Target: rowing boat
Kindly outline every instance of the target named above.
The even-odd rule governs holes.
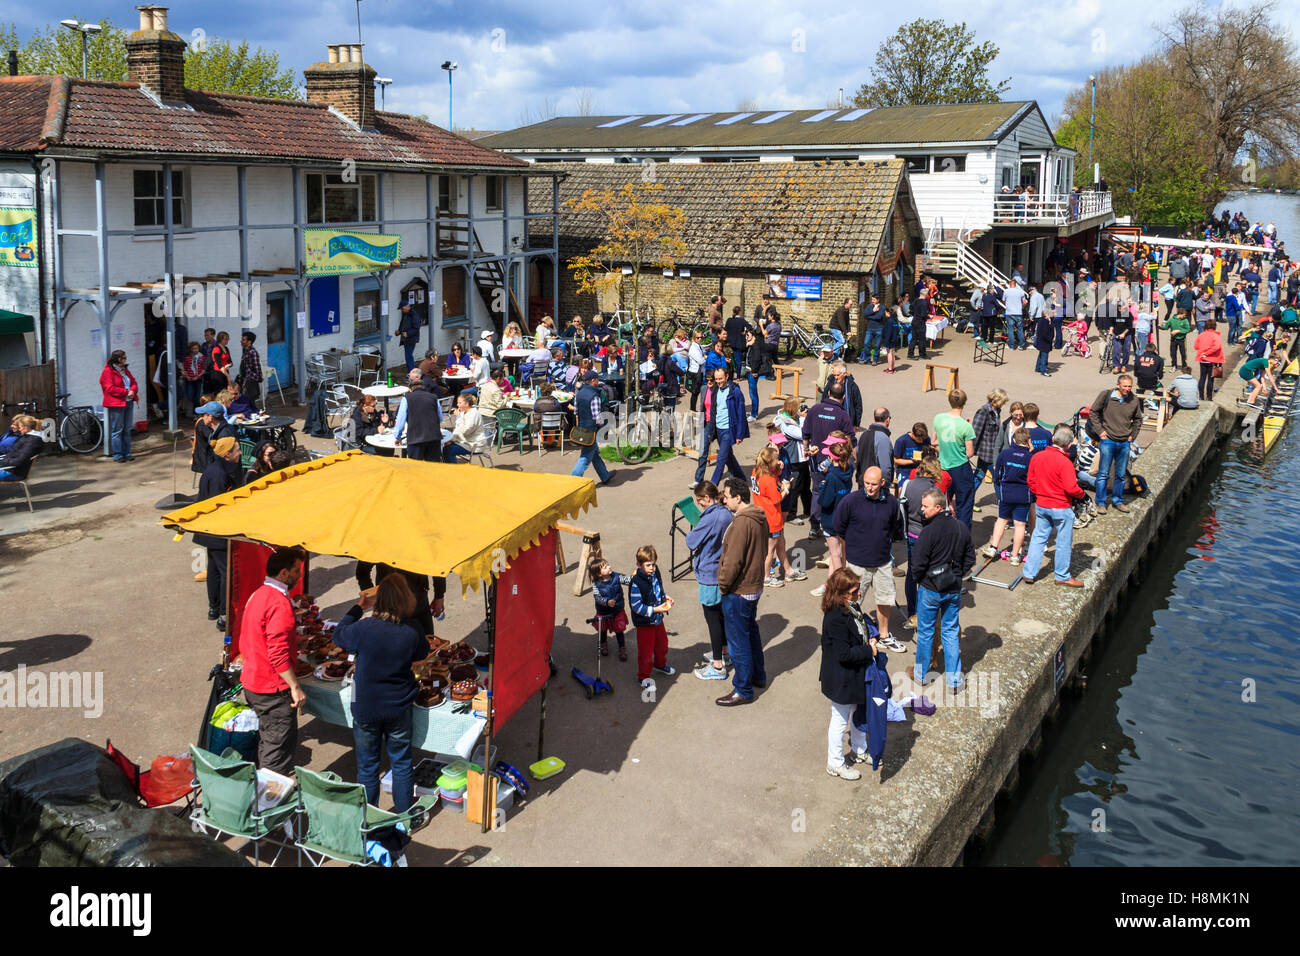
[[[1279,438],[1286,424],[1289,412],[1295,400],[1297,382],[1300,378],[1300,356],[1290,362],[1279,376],[1277,389],[1271,395],[1266,409],[1260,417],[1260,437],[1263,453],[1267,454]]]

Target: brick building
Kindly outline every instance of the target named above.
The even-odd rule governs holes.
[[[775,303],[785,322],[796,316],[804,323],[826,323],[847,297],[861,303],[874,290],[890,305],[914,280],[914,262],[923,238],[902,160],[782,163],[666,164],[655,166],[655,181],[666,188],[655,198],[683,209],[686,253],[669,277],[658,270],[642,271],[640,301],[652,303],[659,318],[676,309],[688,316],[719,292],[749,317],[762,294],[774,284],[792,296]],[[603,227],[598,213],[576,214],[566,203],[587,191],[614,188],[643,179],[642,166],[630,164],[546,164],[546,168],[564,172],[560,187],[559,252],[565,263],[601,242]],[[605,297],[579,293],[570,269],[560,268],[558,296],[561,321],[614,309],[620,297],[630,305],[630,281],[625,275],[620,290]],[[539,290],[549,290],[552,276],[536,276]]]

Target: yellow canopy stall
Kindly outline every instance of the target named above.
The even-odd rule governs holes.
[[[459,575],[464,586],[476,588],[560,521],[574,518],[596,502],[595,483],[588,479],[382,457],[351,451],[287,468],[239,488],[163,515],[160,524],[178,531],[247,539],[274,546],[300,546],[312,553],[350,557],[434,576]]]

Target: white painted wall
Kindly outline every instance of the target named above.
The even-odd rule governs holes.
[[[39,316],[40,301],[39,278],[40,270],[34,264],[33,267],[0,266],[0,307],[11,311]],[[31,190],[35,200],[36,176],[31,163],[0,161],[0,186],[25,188]],[[42,248],[37,254],[43,259],[48,270],[51,262]]]
[[[91,304],[79,303],[69,311],[66,327],[69,384],[72,404],[97,404],[100,399],[98,376],[103,367],[103,346],[93,334],[100,327],[96,310]],[[188,226],[234,225],[238,220],[237,171],[233,166],[185,166]],[[174,237],[175,271],[191,277],[239,271],[239,245],[236,231]],[[248,218],[251,225],[293,221],[291,172],[288,168],[249,166],[246,176]],[[109,239],[110,284],[161,281],[164,273],[164,248],[162,238],[123,236]],[[68,162],[60,165],[65,228],[94,229],[96,222],[94,166]],[[382,215],[385,220],[424,218],[426,211],[425,175],[393,173],[386,177]],[[248,241],[249,271],[291,268],[296,264],[292,228],[250,231]],[[117,312],[108,349],[123,348],[138,379],[144,378],[143,328],[147,300],[126,302]],[[493,254],[509,251],[509,238],[525,236],[525,224],[521,219],[504,228],[499,212],[487,213],[484,176],[473,183],[476,229],[481,246]],[[106,172],[108,229],[134,228],[133,170],[150,166],[108,165]],[[69,288],[98,288],[98,253],[93,237],[64,237],[65,285]],[[442,329],[442,278],[437,277],[431,308],[435,346],[443,350],[453,339],[469,336],[472,342],[489,323],[487,309],[472,284],[466,285],[474,319],[472,329]],[[339,277],[339,333],[304,338],[306,353],[353,346],[354,276]],[[260,319],[251,326],[237,316],[184,316],[190,339],[201,340],[205,326],[230,333],[237,362],[239,331],[248,327],[263,329]],[[428,255],[427,230],[423,224],[387,225],[386,232],[402,236],[402,257]],[[388,277],[390,332],[397,322],[397,298],[403,285],[424,272],[417,264],[399,269]],[[507,177],[506,191],[509,216],[524,215],[523,177]],[[469,200],[463,177],[452,211],[467,212]],[[289,289],[288,282],[263,283],[263,294]],[[21,169],[0,167],[0,182],[21,173]],[[391,337],[385,345],[390,359],[402,353]],[[37,308],[35,269],[32,273],[31,312]],[[0,297],[14,279],[0,272]],[[258,341],[264,352],[264,331]]]

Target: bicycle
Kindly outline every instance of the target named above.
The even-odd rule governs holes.
[[[676,308],[670,311],[669,317],[659,323],[656,330],[661,343],[665,343],[671,340],[679,329],[684,329],[692,339],[696,332],[702,333],[701,346],[706,349],[711,345],[712,337],[710,327],[705,317],[705,310],[701,306],[695,310],[694,319],[683,318]]]
[[[617,344],[621,345],[629,343],[634,344],[638,341],[641,334],[647,327],[654,328],[654,307],[646,303],[637,307],[634,315],[631,309],[620,308],[614,312],[612,328],[614,332]]]
[[[667,401],[670,394],[676,399],[675,386],[658,385],[649,400],[641,398],[634,374],[626,388],[627,398],[620,410],[627,410],[624,419],[615,429],[615,449],[621,460],[628,464],[639,464],[645,462],[653,449],[659,447],[674,448],[672,437],[674,428],[670,421],[666,444],[663,425],[665,414],[673,415],[677,403]],[[684,443],[686,435],[676,436]]]
[[[99,446],[103,435],[101,423],[90,406],[69,407],[66,401],[71,393],[61,393],[56,395],[55,419],[43,419],[42,424],[42,439],[49,444],[57,443],[61,451],[73,451],[80,454],[87,454],[96,450]],[[36,416],[38,409],[37,402],[4,403],[6,410],[11,404],[25,414]]]
[[[1100,362],[1099,373],[1105,374],[1111,371],[1114,366],[1114,347],[1113,334],[1106,332],[1104,342],[1099,348],[1100,356]]]
[[[813,324],[813,332],[809,333],[799,322],[797,318],[792,318],[790,328],[780,333],[784,343],[783,350],[783,360],[789,362],[794,356],[797,347],[807,354],[817,354],[825,348],[836,349],[835,338],[819,324]]]

